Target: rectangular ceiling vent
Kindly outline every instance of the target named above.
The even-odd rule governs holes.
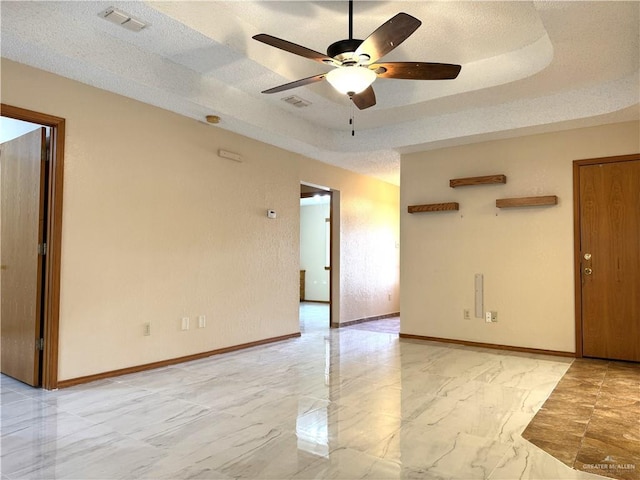
[[[294,95],[295,96],[289,96],[282,99],[284,101],[294,106],[299,108],[306,107],[312,104],[311,103],[311,102],[305,100],[299,97]]]
[[[121,10],[119,10],[113,7],[109,7],[97,15],[124,28],[134,32],[139,32],[150,25],[139,20],[133,17],[129,14]]]

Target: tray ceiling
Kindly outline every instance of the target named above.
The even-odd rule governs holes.
[[[463,65],[457,80],[427,81],[377,79],[374,84],[378,105],[363,111],[355,110],[346,96],[340,95],[325,81],[278,94],[262,95],[261,90],[327,71],[331,68],[251,40],[256,33],[267,33],[324,53],[329,44],[348,37],[347,1],[265,1],[77,2],[2,1],[1,8],[1,56],[204,121],[205,115],[219,115],[222,121],[216,126],[304,155],[394,183],[399,183],[399,154],[497,138],[639,119],[640,1],[566,2],[485,1],[462,2],[354,1],[354,37],[363,38],[401,10],[422,20],[422,26],[383,60],[454,63]],[[106,21],[97,14],[113,6],[151,25],[136,33]],[[281,100],[293,94],[311,104],[302,108]],[[351,136],[350,115],[355,117],[355,136]]]

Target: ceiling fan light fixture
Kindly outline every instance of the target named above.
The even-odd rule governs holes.
[[[348,67],[339,67],[327,73],[326,78],[329,83],[339,92],[343,94],[356,94],[360,93],[369,87],[374,82],[377,77],[375,72],[365,67],[359,66],[350,66]]]

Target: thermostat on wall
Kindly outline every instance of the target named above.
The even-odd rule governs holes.
[[[267,210],[267,214],[268,218],[273,219],[274,219],[278,216],[277,215],[275,210]]]

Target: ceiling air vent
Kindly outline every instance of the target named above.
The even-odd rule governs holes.
[[[295,96],[289,96],[282,99],[283,101],[292,105],[299,108],[306,107],[312,104],[311,103],[311,102],[305,100],[299,97],[294,95]]]
[[[110,7],[99,13],[98,16],[129,30],[134,32],[138,32],[150,25],[141,21],[133,17],[129,14],[113,7]]]

